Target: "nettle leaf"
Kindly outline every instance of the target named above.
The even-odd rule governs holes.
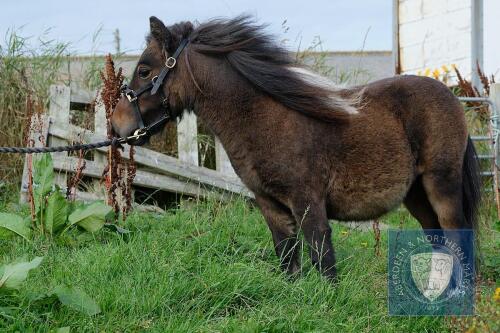
[[[85,205],[76,209],[70,214],[68,218],[69,226],[76,225],[81,227],[90,232],[95,232],[101,229],[105,222],[107,215],[111,212],[112,208],[106,205],[105,203],[99,201],[88,205]]]
[[[56,233],[64,227],[66,223],[68,214],[68,204],[65,198],[59,191],[55,191],[48,197],[47,201],[47,205],[45,213],[45,227],[47,231],[51,234]]]
[[[61,303],[73,309],[88,315],[91,316],[95,315],[101,312],[99,305],[89,296],[85,292],[80,289],[72,287],[60,286],[55,287],[53,292],[58,298]]]
[[[38,267],[42,261],[43,257],[35,257],[32,261],[28,262],[24,262],[8,264],[0,267],[1,278],[0,276],[0,289],[4,288],[7,289],[19,289],[28,276],[29,271]]]
[[[20,216],[15,214],[5,213],[0,213],[0,239],[5,238],[9,238],[17,234],[18,235],[28,240],[30,236],[31,232],[29,221],[24,219]]]

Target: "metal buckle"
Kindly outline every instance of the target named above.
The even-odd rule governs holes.
[[[166,59],[165,66],[170,69],[172,69],[176,64],[176,59],[172,57],[170,57]]]
[[[147,132],[146,128],[141,128],[136,130],[135,129],[133,136],[134,137],[139,138],[146,135],[147,133]]]
[[[133,91],[129,91],[125,93],[125,95],[127,98],[129,102],[133,102],[137,100],[137,97]]]
[[[137,140],[144,136],[146,136],[148,132],[147,131],[145,128],[141,128],[134,131],[133,135],[126,137],[126,141],[128,142],[130,140]]]

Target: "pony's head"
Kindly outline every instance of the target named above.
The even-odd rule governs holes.
[[[129,86],[125,86],[124,93],[113,114],[112,123],[115,132],[121,136],[128,136],[163,119],[174,119],[180,116],[184,109],[194,110],[198,114],[205,117],[216,108],[224,108],[244,112],[251,109],[256,95],[269,97],[293,112],[300,112],[310,117],[329,122],[348,120],[356,111],[357,98],[344,98],[330,82],[298,65],[292,54],[277,43],[273,37],[265,33],[263,25],[257,25],[249,16],[240,16],[232,19],[215,19],[199,25],[195,28],[190,22],[183,22],[167,27],[156,17],[150,17],[150,33],[147,39],[147,46],[140,58]],[[160,126],[154,126],[154,130],[148,131],[148,135],[128,143],[139,145],[147,142],[148,136],[160,130]],[[218,123],[225,121],[222,117],[216,116]]]
[[[132,76],[130,83],[122,88],[123,95],[115,108],[111,121],[115,133],[122,137],[130,136],[142,128],[149,126],[167,118],[174,119],[181,114],[184,106],[183,99],[185,95],[183,84],[184,77],[181,66],[183,53],[187,52],[188,42],[187,38],[194,28],[190,22],[180,23],[167,28],[157,17],[150,17],[150,33],[146,39],[147,45],[140,57]],[[156,126],[145,135],[128,143],[139,145],[146,143],[151,135],[161,130],[161,126]]]

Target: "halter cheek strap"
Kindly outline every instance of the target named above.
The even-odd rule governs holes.
[[[151,95],[154,95],[158,91],[160,87],[163,83],[172,68],[174,68],[177,62],[177,59],[183,50],[187,45],[190,41],[187,39],[183,39],[185,40],[182,40],[179,46],[172,56],[166,59],[165,64],[165,66],[157,77],[157,79],[153,78],[153,87],[151,91]]]
[[[150,95],[155,95],[168,77],[168,75],[175,66],[177,62],[178,57],[189,42],[188,38],[181,41],[179,46],[172,56],[166,59],[164,68],[161,71],[159,75],[154,77],[148,84],[135,91],[131,89],[125,84],[120,88],[123,95],[131,104],[138,120],[139,128],[135,131],[133,136],[137,139],[143,136],[148,135],[157,127],[162,125],[172,118],[170,112],[168,102],[168,93],[166,96],[161,89],[160,91],[163,95],[162,105],[165,109],[165,115],[157,121],[147,126],[145,126],[138,101],[139,96],[150,90]]]

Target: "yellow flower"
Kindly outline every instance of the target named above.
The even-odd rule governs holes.
[[[432,73],[432,75],[435,79],[439,79],[440,73],[439,69],[435,69]]]
[[[444,73],[448,73],[450,71],[448,67],[445,65],[444,65],[440,68],[442,69]]]
[[[426,68],[424,72],[424,76],[429,76],[431,72],[431,69],[430,68]]]
[[[495,301],[500,302],[500,287],[497,287],[494,294],[494,297],[493,297]]]
[[[348,233],[348,231],[341,231],[342,236],[343,235],[347,235]]]

